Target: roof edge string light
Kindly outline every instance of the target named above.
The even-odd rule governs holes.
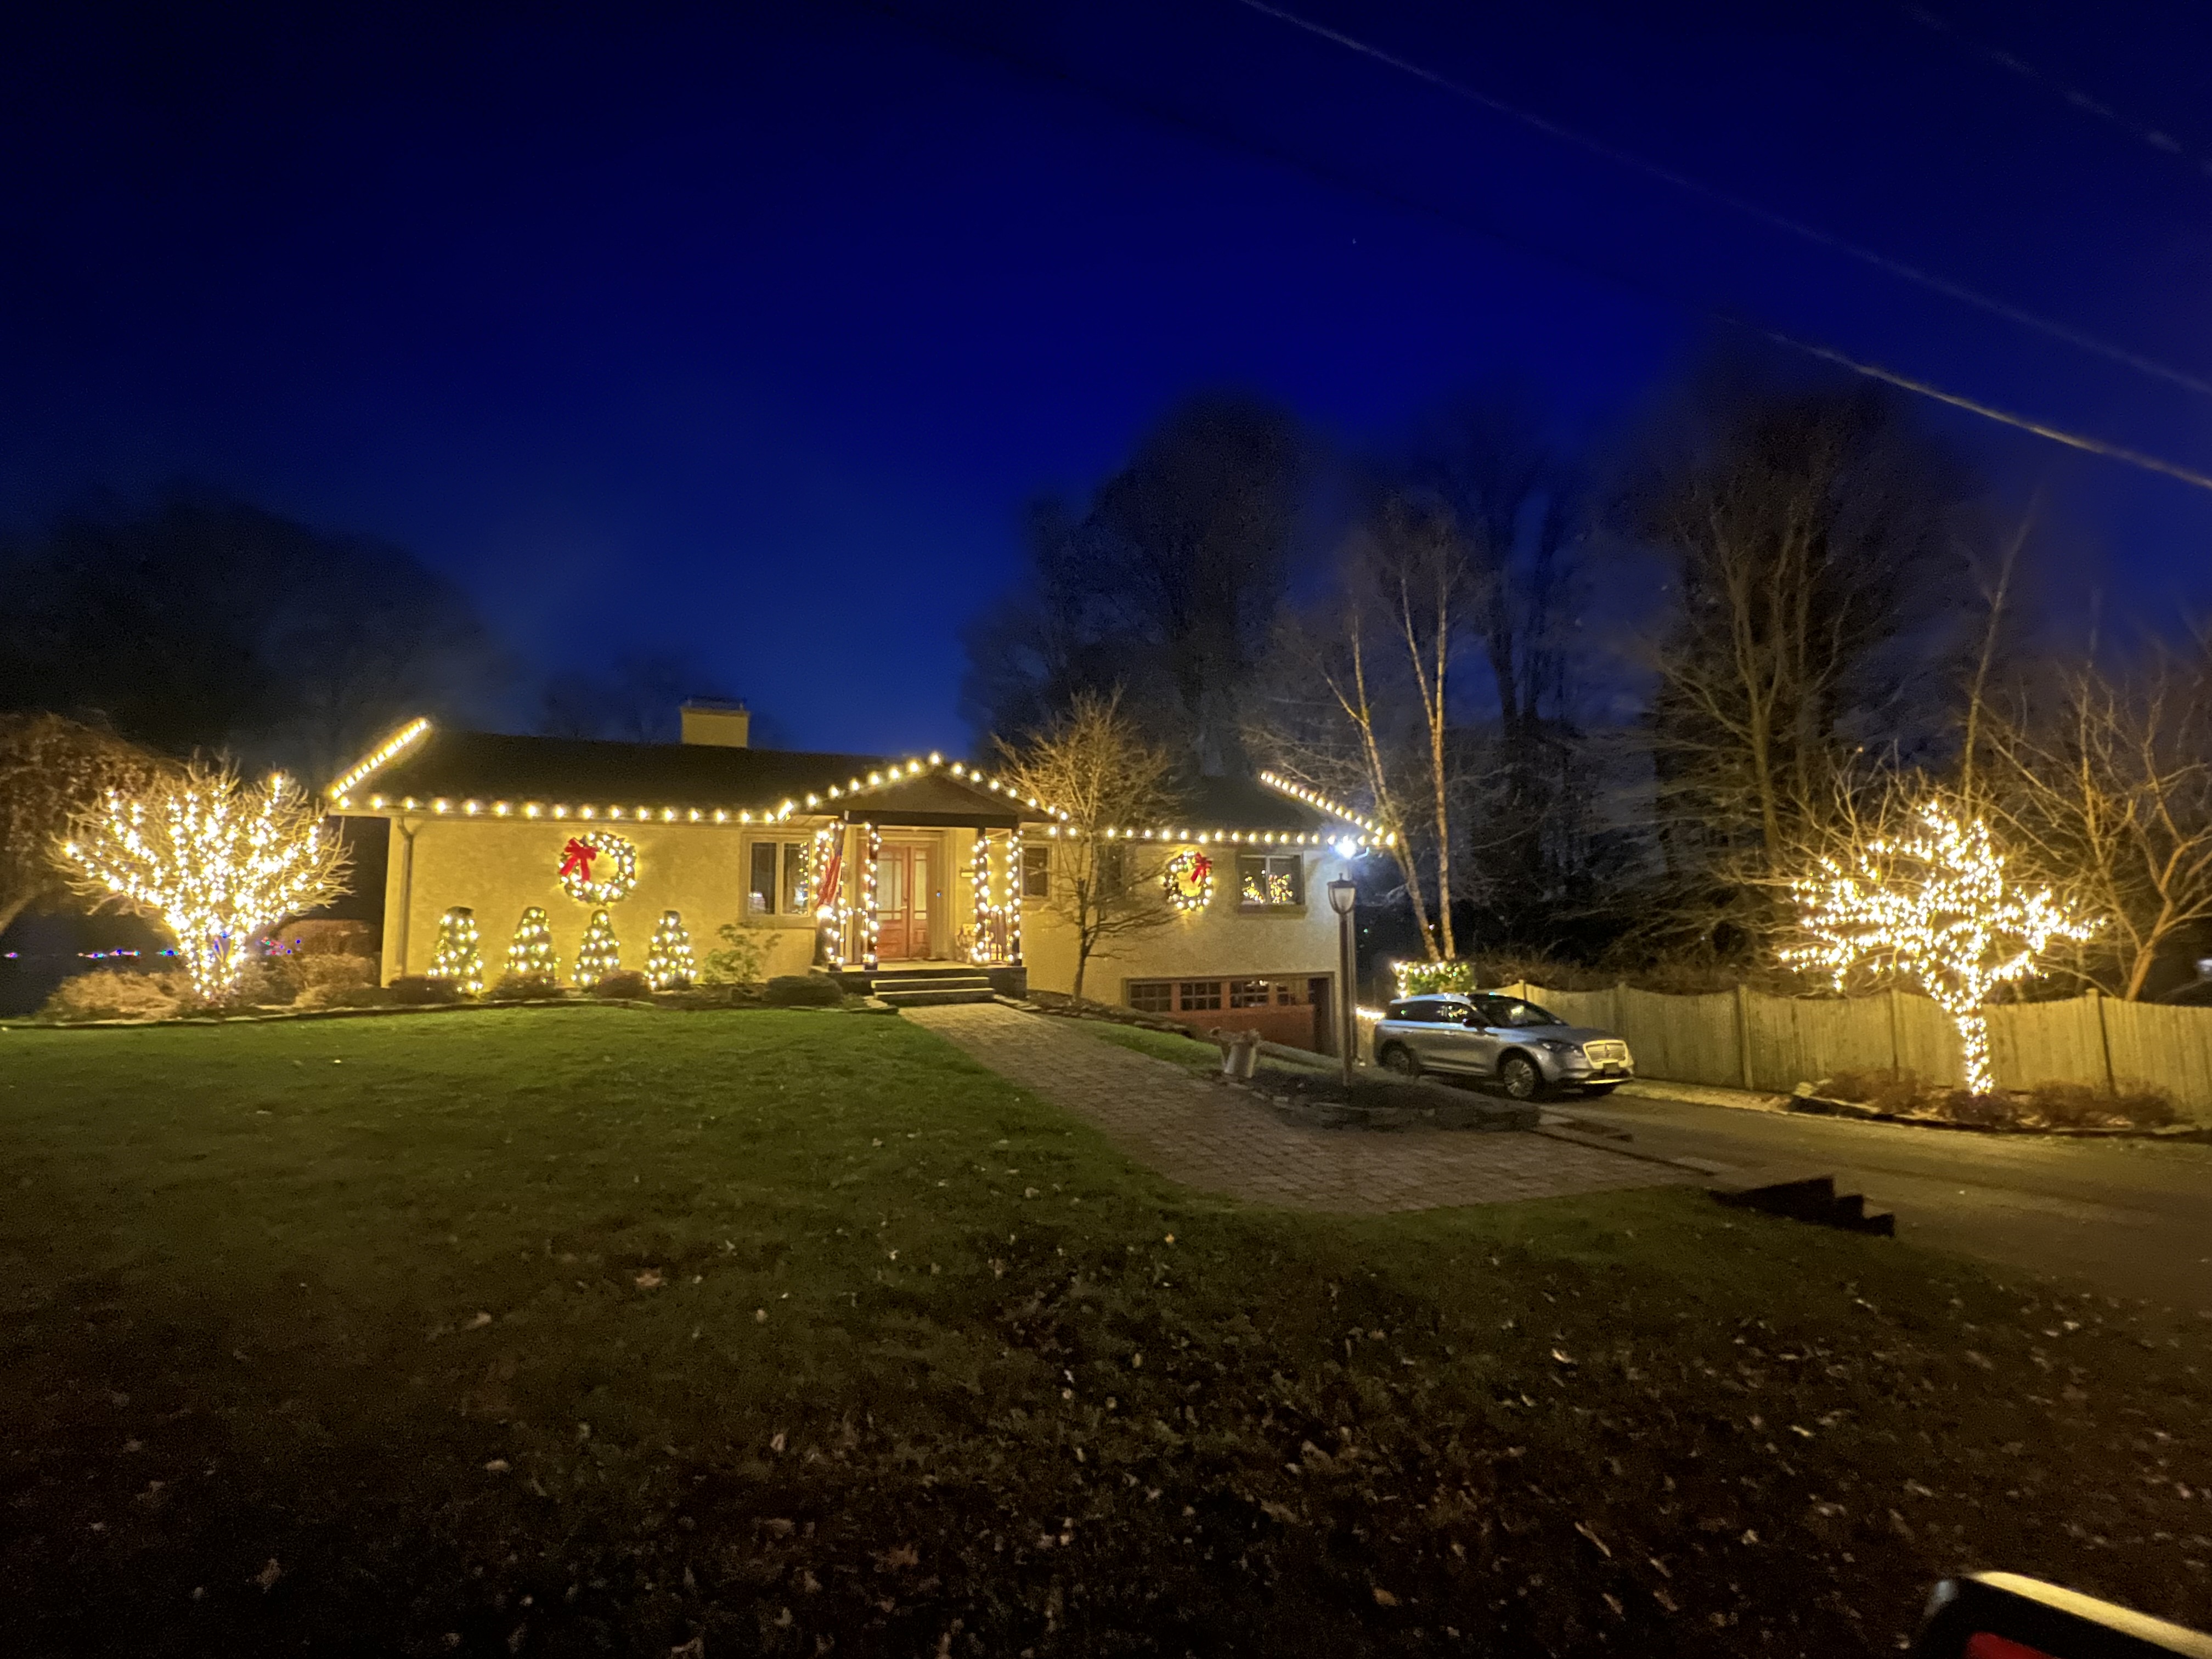
[[[1380,846],[1394,845],[1395,834],[1385,831],[1375,819],[1357,812],[1316,791],[1293,782],[1272,771],[1263,770],[1257,775],[1262,785],[1367,831]]]
[[[432,724],[427,718],[419,717],[398,730],[381,745],[325,787],[325,794],[342,805],[349,805],[351,790],[429,732]]]

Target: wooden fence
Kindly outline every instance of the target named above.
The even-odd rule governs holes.
[[[1931,1080],[1956,1085],[1963,1081],[1955,1028],[1936,1003],[1916,994],[1896,991],[1852,999],[1776,998],[1741,987],[1732,993],[1674,996],[1618,986],[1595,992],[1560,991],[1525,984],[1504,988],[1577,1024],[1613,1029],[1628,1040],[1640,1074],[1656,1079],[1782,1092],[1844,1070],[1907,1069]],[[1996,1005],[1988,1011],[1992,1065],[1999,1088],[2026,1088],[2046,1082],[2082,1083],[2103,1089],[2144,1083],[2172,1095],[2187,1118],[2212,1125],[2212,1008],[2119,1001],[2093,994],[2072,1000]]]

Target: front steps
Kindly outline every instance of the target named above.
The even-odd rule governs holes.
[[[1891,1212],[1868,1209],[1862,1194],[1837,1194],[1832,1175],[1824,1174],[1779,1177],[1770,1174],[1748,1176],[1742,1181],[1714,1185],[1707,1189],[1722,1204],[1844,1230],[1885,1237],[1894,1236],[1894,1216]]]
[[[1000,993],[994,983],[995,973],[983,969],[951,966],[908,969],[841,972],[836,976],[847,990],[872,995],[896,1007],[924,1006],[992,1002]]]

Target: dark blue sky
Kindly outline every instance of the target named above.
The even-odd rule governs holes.
[[[805,745],[881,750],[957,745],[958,624],[1016,567],[1021,507],[1039,490],[1087,490],[1178,396],[1226,385],[1279,399],[1340,442],[1381,443],[1464,387],[1523,382],[1571,428],[1617,431],[1712,337],[1688,295],[2024,413],[2212,471],[2212,398],[2057,343],[1578,151],[1226,0],[1021,7],[899,5],[359,13],[320,7],[150,19],[58,6],[0,36],[0,517],[21,527],[96,488],[132,494],[187,475],[325,526],[390,537],[464,580],[500,632],[538,661],[591,665],[623,646],[688,650]],[[1294,9],[1642,156],[2185,372],[2212,380],[2212,27],[2198,8],[1944,6],[1957,29],[2046,72],[2038,81],[1893,8],[1425,7],[1317,3]],[[2075,572],[2149,616],[2212,601],[2212,494],[1940,413],[2008,495],[2045,483]],[[2070,88],[2166,135],[2177,155],[2065,100]]]

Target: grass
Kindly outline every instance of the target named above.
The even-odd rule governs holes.
[[[1061,1023],[1066,1028],[1208,1075],[1219,1073],[1223,1055],[1213,1042],[1100,1019],[1064,1018]]]
[[[905,1021],[812,1012],[661,1013],[582,1007],[207,1029],[0,1032],[0,1404],[10,1429],[0,1487],[0,1649],[11,1654],[586,1653],[846,1654],[1892,1651],[1934,1577],[1979,1565],[2024,1570],[2193,1623],[2212,1611],[2207,1340],[2199,1329],[1894,1245],[1725,1212],[1680,1190],[1375,1219],[1243,1209],[1174,1189]]]

